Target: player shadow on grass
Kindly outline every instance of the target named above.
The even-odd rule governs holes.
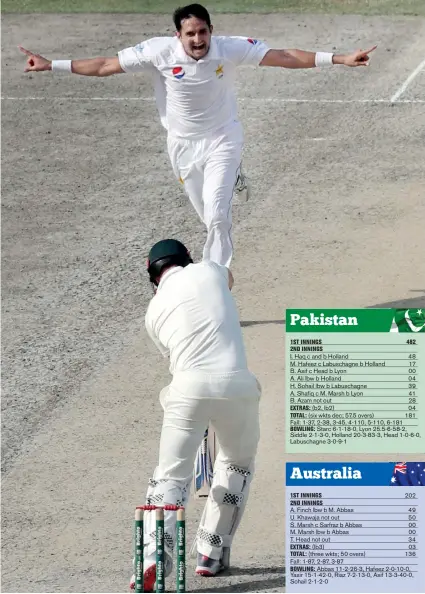
[[[416,289],[409,292],[421,294],[419,296],[410,298],[406,298],[395,301],[389,302],[368,306],[368,308],[409,308],[407,309],[425,307],[425,289]]]
[[[222,572],[219,576],[227,577],[240,575],[275,574],[280,574],[280,577],[268,578],[267,577],[263,580],[257,580],[213,587],[203,589],[198,587],[197,592],[204,593],[210,592],[213,593],[225,592],[248,592],[263,591],[274,588],[281,587],[285,587],[285,571],[283,567],[233,567],[228,570]]]

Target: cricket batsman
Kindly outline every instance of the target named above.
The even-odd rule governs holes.
[[[214,36],[209,12],[201,4],[191,4],[175,11],[173,16],[176,36],[151,38],[119,52],[117,56],[72,60],[49,60],[20,46],[21,51],[27,55],[26,72],[44,71],[102,77],[123,73],[151,72],[154,76],[155,96],[161,122],[167,133],[168,153],[175,176],[182,183],[193,206],[207,230],[207,237],[203,252],[204,259],[229,267],[233,255],[232,232],[232,199],[235,191],[248,197],[249,187],[241,168],[243,145],[243,130],[238,117],[234,80],[238,67],[246,65],[295,69],[343,65],[351,67],[368,66],[370,54],[376,46],[366,51],[359,50],[347,55],[291,49],[273,49],[257,39],[235,36]]]
[[[210,260],[194,263],[186,247],[174,238],[157,242],[148,253],[147,271],[155,293],[147,309],[145,320],[147,332],[162,354],[170,360],[171,383],[160,392],[160,400],[164,413],[157,465],[147,491],[146,504],[185,506],[190,493],[195,457],[206,428],[210,422],[213,426],[220,446],[214,467],[214,476],[197,534],[197,573],[204,576],[214,576],[229,564],[232,541],[242,517],[248,498],[259,438],[259,407],[261,388],[255,376],[249,371],[237,308],[231,293],[233,277],[229,269]],[[144,591],[152,591],[156,579],[155,536],[155,512],[145,511],[144,526]],[[174,513],[165,510],[165,578],[171,573],[173,562],[172,554],[176,538]]]

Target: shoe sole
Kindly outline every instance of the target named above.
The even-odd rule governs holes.
[[[202,568],[196,568],[196,574],[205,577],[213,577],[217,574],[215,574],[206,569]]]
[[[236,189],[234,190],[234,194],[240,201],[247,202],[250,200],[251,196],[251,189],[249,184],[247,183],[246,187],[242,190],[238,190]]]
[[[197,575],[200,575],[204,577],[213,577],[217,575],[226,569],[223,565],[220,565],[219,569],[215,573],[210,570],[207,568],[201,566],[197,566],[195,571]]]

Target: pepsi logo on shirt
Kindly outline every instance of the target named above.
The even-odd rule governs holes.
[[[258,42],[258,40],[250,38],[248,38],[248,42],[252,44],[252,45],[256,45]]]
[[[184,77],[185,73],[184,69],[182,67],[178,66],[172,69],[172,73],[175,78],[180,79]]]

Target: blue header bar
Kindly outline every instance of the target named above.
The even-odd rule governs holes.
[[[335,486],[389,486],[394,485],[396,481],[391,479],[399,473],[406,474],[406,472],[402,465],[407,463],[384,462],[359,463],[355,462],[350,462],[334,463],[336,462],[294,463],[286,463],[286,486],[324,486],[328,485]],[[425,463],[410,463],[422,468]],[[400,470],[396,470],[396,464],[400,465]]]

